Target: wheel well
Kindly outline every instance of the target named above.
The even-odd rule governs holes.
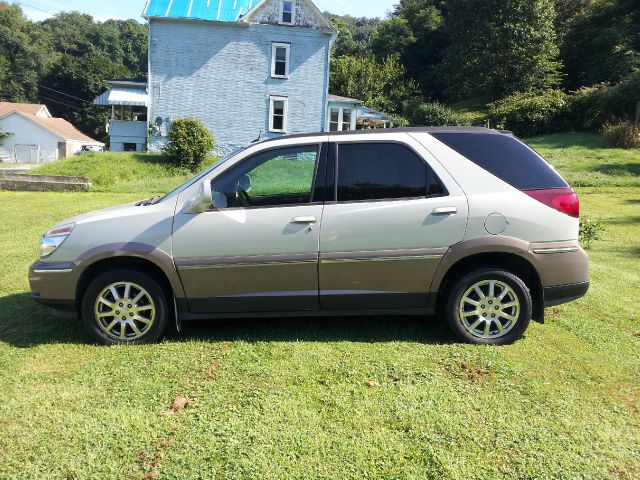
[[[99,275],[108,271],[118,269],[132,269],[147,274],[160,283],[169,298],[173,297],[173,290],[169,280],[160,267],[148,260],[136,257],[119,257],[115,258],[109,258],[98,261],[86,268],[81,275],[77,284],[76,293],[76,306],[79,312],[81,309],[82,299],[87,288],[90,282]]]
[[[504,269],[516,275],[522,279],[529,289],[531,293],[533,305],[533,319],[539,321],[543,321],[544,311],[544,302],[541,282],[538,273],[531,263],[519,255],[510,253],[484,253],[470,256],[460,260],[451,267],[447,272],[439,288],[437,298],[437,306],[442,307],[451,288],[454,281],[470,271],[480,268],[493,267]]]

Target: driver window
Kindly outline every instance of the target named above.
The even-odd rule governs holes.
[[[319,149],[317,145],[284,148],[266,151],[244,160],[241,164],[212,181],[213,201],[217,208],[236,208],[259,207],[302,204],[310,202]]]

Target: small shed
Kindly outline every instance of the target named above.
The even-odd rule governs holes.
[[[0,161],[18,163],[45,163],[69,157],[84,149],[98,150],[104,148],[104,144],[82,133],[66,120],[53,117],[45,105],[0,102],[0,132],[4,135],[0,136]]]
[[[104,92],[93,101],[94,105],[111,106],[111,118],[108,128],[110,143],[110,150],[115,152],[132,151],[141,152],[145,149],[148,133],[147,114],[148,98],[146,81],[138,80],[108,80],[109,89]]]

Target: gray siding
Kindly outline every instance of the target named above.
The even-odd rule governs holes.
[[[188,117],[201,119],[213,133],[221,151],[244,145],[256,138],[261,130],[265,138],[279,135],[269,133],[269,96],[284,96],[289,98],[288,133],[304,133],[324,130],[328,84],[328,58],[330,34],[311,29],[265,25],[222,24],[209,22],[151,19],[150,26],[149,118],[152,123],[160,116],[165,122],[160,131],[165,134],[167,121]],[[272,42],[291,42],[289,78],[285,80],[270,78]],[[153,140],[150,147],[156,149],[163,140],[162,136]]]

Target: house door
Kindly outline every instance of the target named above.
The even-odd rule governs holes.
[[[323,210],[323,203],[314,198],[314,184],[321,151],[320,145],[314,145],[278,148],[261,152],[244,160],[212,181],[213,198],[216,210],[196,215],[179,213],[175,217],[173,240],[173,254],[188,300],[190,310],[194,313],[220,313],[318,310],[318,271],[317,273],[320,224]]]

